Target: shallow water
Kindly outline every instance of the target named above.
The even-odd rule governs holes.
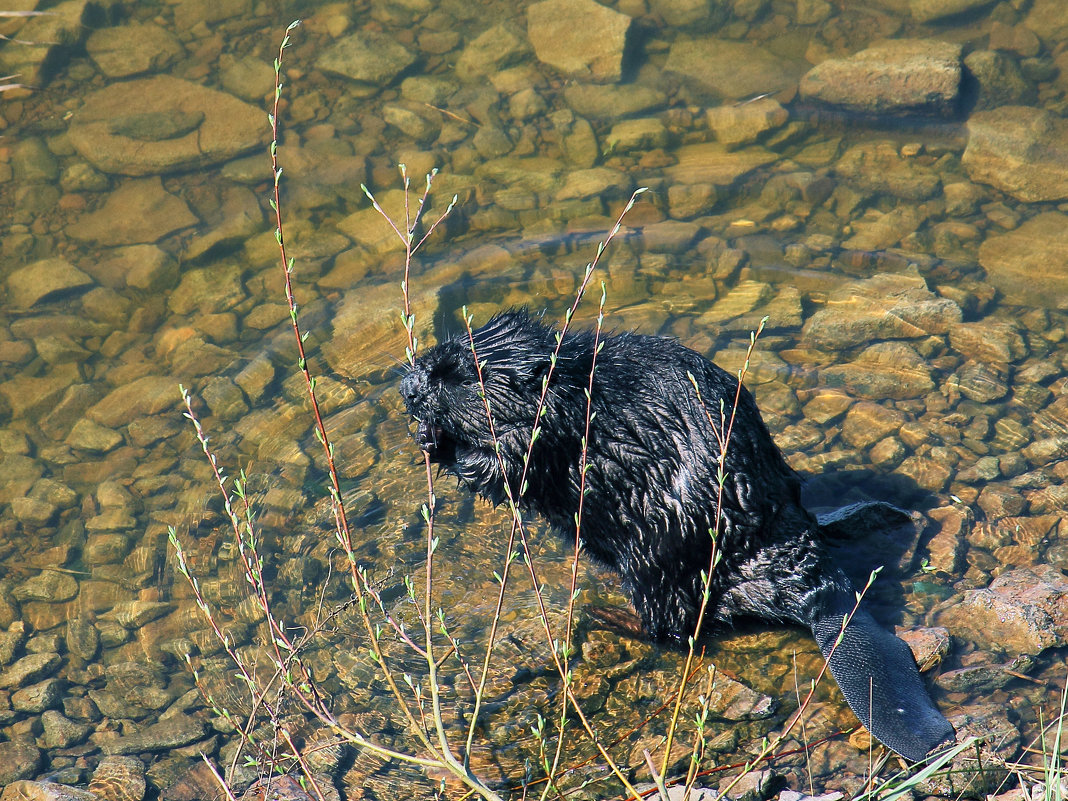
[[[0,95],[3,325],[0,329],[0,624],[6,677],[27,654],[57,654],[55,664],[0,691],[3,739],[40,747],[38,768],[17,776],[86,783],[108,743],[147,727],[168,710],[207,720],[182,655],[222,686],[231,670],[176,569],[166,532],[175,527],[219,619],[248,653],[263,635],[205,458],[182,414],[178,385],[187,386],[225,472],[246,471],[279,613],[307,625],[350,594],[330,524],[324,469],[297,363],[268,202],[271,63],[286,23],[304,18],[286,54],[280,149],[286,227],[302,324],[354,526],[355,551],[397,616],[416,626],[400,577],[420,578],[426,550],[419,510],[426,484],[395,387],[404,359],[400,247],[358,188],[363,181],[393,215],[403,207],[397,163],[405,162],[417,192],[430,168],[439,169],[425,214],[433,220],[456,195],[457,206],[414,261],[409,289],[422,345],[460,329],[463,306],[480,322],[500,308],[523,305],[560,320],[598,246],[636,187],[647,187],[601,262],[576,324],[592,325],[603,280],[607,329],[671,335],[735,371],[761,318],[769,317],[746,378],[790,463],[809,478],[808,503],[817,508],[876,498],[933,514],[917,551],[907,542],[898,575],[873,592],[886,621],[908,628],[944,624],[956,642],[942,669],[999,666],[1029,645],[983,637],[957,615],[964,594],[1018,568],[1068,568],[1064,523],[1066,238],[1065,25],[1055,0],[957,4],[885,2],[838,6],[816,0],[695,4],[622,0],[611,8],[634,21],[629,39],[587,70],[546,54],[538,12],[506,5],[411,2],[265,5],[190,1],[89,10],[59,38],[49,18],[5,23],[0,34],[63,42],[39,73],[29,51],[7,59],[41,89]],[[970,67],[948,113],[834,111],[797,88],[812,65],[856,53],[882,38],[926,40]],[[504,637],[476,765],[515,784],[538,747],[528,735],[537,710],[551,719],[558,691],[525,569],[520,564],[504,615]],[[579,611],[580,674],[590,715],[621,738],[612,753],[635,769],[666,723],[639,723],[666,698],[682,657],[599,630]],[[493,608],[508,519],[440,481],[435,596],[475,663]],[[718,668],[779,704],[773,717],[732,713],[713,725],[717,764],[743,760],[786,716],[821,664],[814,644],[799,632],[752,631],[708,645]],[[1030,743],[1064,675],[1064,630],[1057,629],[1019,676],[935,690],[946,713],[967,712]],[[360,628],[349,610],[306,656],[336,707],[387,744],[409,747],[356,642]],[[795,787],[855,787],[867,756],[839,737],[808,760],[788,756],[772,766]],[[179,745],[137,748],[161,789],[223,743],[202,729]],[[533,557],[555,623],[568,600],[569,549],[534,526]],[[364,754],[344,764],[338,784],[384,798],[409,775]],[[834,689],[824,689],[807,725],[809,740],[856,725]],[[613,576],[583,563],[578,605],[626,606]],[[1024,175],[978,138],[1023,141],[1014,120],[1036,133]],[[40,704],[5,693],[50,683]],[[859,581],[886,554],[855,555]],[[610,45],[617,16],[583,45]],[[407,670],[420,668],[412,652],[390,647]],[[589,748],[577,737],[569,764],[580,764]],[[923,74],[944,69],[930,53]],[[569,787],[594,774],[577,767]],[[235,712],[248,704],[230,687]]]

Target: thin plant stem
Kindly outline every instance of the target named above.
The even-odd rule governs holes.
[[[766,317],[761,320],[756,332],[752,333],[743,366],[738,373],[735,395],[729,418],[724,421],[724,411],[721,403],[719,427],[714,423],[702,397],[695,378],[691,373],[689,377],[715,436],[719,449],[715,522],[715,527],[709,534],[713,541],[708,567],[703,579],[702,598],[694,631],[688,640],[687,654],[676,695],[675,707],[668,729],[661,766],[661,773],[666,773],[685,691],[684,679],[689,674],[695,651],[697,639],[700,635],[708,605],[713,574],[720,558],[718,547],[718,535],[723,519],[723,494],[727,477],[724,469],[744,380],[756,342],[767,321]]]

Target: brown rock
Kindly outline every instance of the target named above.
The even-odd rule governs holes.
[[[117,190],[110,194],[102,207],[83,216],[67,228],[68,234],[76,239],[108,245],[124,245],[153,243],[176,231],[195,225],[199,221],[182,199],[164,190],[159,176],[144,179],[125,181]]]
[[[938,621],[953,633],[998,651],[1035,655],[1050,647],[1061,647],[1068,643],[1068,581],[1062,572],[1048,565],[1014,568],[998,577],[986,589],[965,591],[959,604],[949,607],[940,614]]]
[[[962,47],[958,44],[932,40],[896,39],[879,43],[849,57],[829,59],[817,65],[801,79],[800,93],[804,97],[827,104],[869,113],[888,114],[924,113],[948,116],[955,112],[960,88]]]
[[[1041,202],[1068,199],[1068,122],[1043,109],[1027,106],[1003,106],[991,110],[973,113],[968,122],[968,144],[961,159],[972,181],[989,184],[1025,202]]]
[[[785,61],[761,47],[749,43],[713,38],[685,39],[679,38],[672,44],[664,69],[682,76],[693,89],[719,98],[740,99],[762,94],[778,92],[794,85],[798,72],[794,64]]]
[[[905,421],[905,415],[897,410],[877,403],[863,402],[854,404],[848,413],[842,427],[842,436],[845,441],[857,448],[866,448],[898,430]]]
[[[730,186],[734,181],[758,168],[775,160],[775,154],[760,147],[750,147],[731,152],[723,143],[710,142],[681,146],[675,152],[677,161],[675,165],[665,168],[665,172],[671,181],[682,184],[709,184],[721,187]]]
[[[883,273],[872,278],[846,283],[830,293],[826,308],[819,310],[809,318],[802,331],[802,340],[826,348],[846,348],[881,339],[899,339],[918,338],[931,334],[942,334],[961,320],[961,310],[953,301],[936,296],[927,287],[926,282],[916,271],[905,273]]]
[[[921,397],[934,390],[934,383],[925,361],[907,344],[896,342],[883,342],[866,348],[853,362],[827,367],[820,371],[820,377],[827,386],[845,388],[855,396],[876,400],[892,399],[897,400]]]
[[[139,176],[168,173],[175,170],[199,168],[223,162],[254,148],[262,146],[270,139],[264,111],[227,94],[167,75],[159,75],[144,79],[115,83],[89,96],[72,121],[69,131],[70,142],[86,160],[105,172]]]
[[[543,0],[527,7],[527,23],[528,35],[538,59],[573,77],[614,82],[621,78],[626,38],[632,22],[630,17],[591,0]]]
[[[59,256],[34,262],[11,273],[7,279],[8,290],[12,302],[18,309],[28,309],[40,302],[92,286],[93,282],[88,275]]]

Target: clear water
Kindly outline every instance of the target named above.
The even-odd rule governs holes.
[[[404,354],[400,283],[403,260],[358,187],[364,181],[393,214],[400,209],[398,161],[415,176],[439,169],[426,213],[432,220],[456,194],[458,206],[414,261],[409,291],[423,345],[460,328],[462,306],[483,321],[496,309],[524,305],[557,320],[571,304],[585,265],[636,187],[648,187],[604,258],[576,322],[592,324],[601,280],[606,283],[606,328],[670,335],[734,370],[759,319],[770,316],[747,379],[790,462],[809,477],[813,505],[879,498],[922,510],[959,503],[982,521],[954,558],[931,552],[933,572],[906,575],[888,617],[906,627],[935,622],[939,608],[1015,566],[1067,566],[1060,450],[1026,451],[1028,444],[1063,435],[1065,297],[1057,181],[1066,81],[1060,70],[1067,30],[1053,0],[975,4],[955,16],[924,23],[924,3],[743,2],[688,6],[622,1],[614,8],[637,19],[622,82],[601,84],[545,64],[527,43],[527,7],[482,3],[206,4],[192,0],[88,18],[37,91],[1,95],[0,192],[5,303],[0,323],[1,452],[7,477],[0,491],[0,629],[24,623],[30,639],[12,654],[58,651],[70,698],[123,693],[113,667],[131,662],[160,666],[167,703],[101,711],[87,740],[44,747],[46,770],[71,783],[85,781],[107,732],[142,728],[193,685],[178,655],[193,641],[206,675],[229,673],[175,565],[166,530],[174,525],[219,617],[250,652],[263,631],[249,601],[208,465],[181,410],[178,384],[186,385],[227,474],[247,471],[279,614],[306,625],[349,596],[325,500],[324,464],[299,376],[268,205],[267,100],[273,95],[271,66],[285,23],[303,17],[286,57],[279,154],[297,301],[354,525],[355,550],[398,617],[416,624],[399,577],[423,575],[425,478],[395,390]],[[947,118],[831,111],[797,97],[796,83],[815,62],[855,53],[882,37],[958,43],[969,60],[997,49],[997,84],[966,84],[960,113]],[[440,481],[435,597],[474,659],[493,611],[507,518]],[[520,570],[506,605],[501,675],[478,766],[516,776],[536,747],[528,736],[532,709],[551,715],[556,691],[529,581]],[[1047,109],[1056,122],[1038,140],[1055,154],[1030,201],[996,189],[962,164],[970,115],[1012,103]],[[589,705],[600,726],[622,735],[665,698],[681,657],[626,640],[609,654],[629,671],[589,661],[587,672],[608,677]],[[758,631],[712,644],[716,665],[790,710],[793,683],[803,686],[820,669],[816,649],[802,634]],[[357,652],[358,623],[345,611],[308,655],[341,710],[387,741],[402,744]],[[356,32],[377,34],[379,78],[361,84],[320,68],[324,52]],[[214,125],[234,135],[238,152],[155,167],[147,150]],[[570,551],[533,525],[535,561],[554,617],[567,605]],[[712,39],[749,48],[713,76],[682,77],[671,69],[680,42]],[[813,763],[777,762],[786,775],[848,786],[866,758],[837,740]],[[1020,680],[985,694],[1031,737],[1044,691]],[[716,725],[724,764],[746,752],[783,718]],[[579,605],[626,606],[612,575],[581,565]],[[360,757],[344,781],[386,795],[405,775]],[[820,734],[853,725],[835,690],[824,692],[811,724]],[[664,723],[659,719],[625,737],[613,752],[632,767]],[[716,143],[773,101],[767,130],[728,149]],[[247,111],[149,79],[159,74],[243,98]],[[16,710],[3,718],[9,740],[37,737],[35,714]],[[1039,657],[1034,674],[1049,687],[1064,680],[1059,651]],[[998,256],[1049,238],[1050,250],[1034,249],[1029,273]],[[947,302],[959,309],[964,329],[932,322]],[[160,603],[159,616],[134,623],[120,611]],[[94,629],[100,647],[72,646],[69,630]],[[864,310],[880,320],[867,337],[848,326]],[[983,660],[962,640],[949,667]],[[411,65],[384,69],[394,54],[382,41],[403,46]],[[969,693],[942,694],[943,707],[973,708]],[[97,120],[119,86],[129,99]],[[604,638],[580,614],[580,640]],[[238,118],[260,112],[260,129]]]

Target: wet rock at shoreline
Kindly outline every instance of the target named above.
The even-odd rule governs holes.
[[[999,108],[974,113],[968,120],[968,143],[961,160],[972,180],[991,185],[1025,202],[1042,202],[1068,198],[1068,122],[1043,109],[1026,106],[1003,106]]]
[[[958,44],[932,40],[898,39],[883,42],[848,57],[829,59],[817,65],[800,80],[801,97],[834,106],[872,114],[904,114],[917,113],[947,116],[955,113],[960,91],[962,47]]]
[[[1023,223],[1019,228],[1003,234],[988,237],[979,248],[979,262],[987,272],[987,280],[1000,291],[1006,303],[1037,306],[1041,308],[1065,308],[1068,304],[1068,273],[1062,267],[1068,259],[1068,214],[1050,211],[1041,213]]]
[[[75,113],[69,129],[69,141],[85,160],[104,172],[138,176],[167,173],[176,170],[200,168],[220,163],[267,143],[269,135],[262,110],[223,92],[173,77],[161,75],[154,77],[113,84],[87,97],[81,109]]]
[[[572,77],[614,82],[619,80],[622,74],[625,45],[632,20],[626,15],[591,0],[544,0],[527,7],[527,27],[528,37],[539,60]]]

